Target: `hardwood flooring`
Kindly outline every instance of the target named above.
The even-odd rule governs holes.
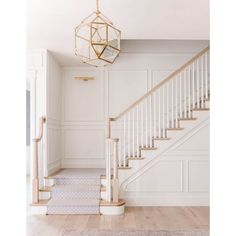
[[[173,230],[196,229],[209,229],[209,207],[127,207],[124,215],[120,216],[80,215],[50,215],[46,216],[42,215],[35,216],[29,215],[27,217],[27,236],[55,236],[60,235],[66,229],[144,229]]]
[[[125,214],[121,216],[85,215],[33,215],[27,214],[27,236],[61,236],[61,233],[66,229],[141,229],[174,230],[197,229],[209,229],[209,207],[126,207]],[[27,207],[30,203],[29,198],[30,195],[29,188],[27,188]],[[29,186],[29,178],[27,178],[27,186]]]

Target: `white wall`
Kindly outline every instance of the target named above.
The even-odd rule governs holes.
[[[62,98],[61,93],[61,67],[53,57],[49,51],[47,54],[47,114],[47,170],[48,174],[52,173],[61,168],[61,102]]]

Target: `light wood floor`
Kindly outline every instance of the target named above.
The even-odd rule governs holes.
[[[173,230],[196,229],[209,229],[209,207],[126,207],[125,215],[119,216],[111,216],[89,215],[33,215],[27,214],[27,236],[61,236],[61,233],[66,229],[144,229]],[[29,199],[30,195],[29,188],[29,178],[27,178],[27,203],[28,209],[30,203]]]
[[[124,216],[111,216],[89,215],[50,215],[46,216],[42,215],[34,216],[29,215],[27,226],[28,236],[54,236],[61,235],[61,232],[66,229],[138,229],[158,229],[162,230],[195,229],[209,229],[209,207],[127,207]]]

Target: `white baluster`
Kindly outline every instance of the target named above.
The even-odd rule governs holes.
[[[107,142],[107,152],[106,167],[106,181],[107,191],[106,200],[109,202],[111,202],[111,175],[110,171],[111,169],[110,161],[111,159],[111,142],[109,139]]]
[[[143,149],[144,145],[144,102],[142,102],[141,105],[141,146]]]
[[[187,75],[186,68],[184,71],[184,79],[183,77],[184,81],[184,118],[187,118],[187,84],[186,86]]]
[[[201,57],[200,61],[201,59],[201,108],[203,108],[204,100],[204,60],[203,62],[204,57]]]
[[[137,128],[136,133],[137,139],[136,143],[137,141],[136,147],[137,157],[139,157],[139,145],[140,147],[139,140],[140,136],[139,127],[139,122],[140,124],[139,119],[139,104],[136,109],[137,109],[137,115],[136,120],[137,124],[135,125],[137,125],[136,130]]]
[[[199,80],[200,80],[199,76],[200,78],[199,73],[199,60],[197,60],[196,63],[196,89],[197,97],[196,95],[197,103],[197,108],[200,108],[200,95],[199,93],[200,89],[200,85]]]
[[[154,121],[153,120],[154,124],[154,130],[153,135],[155,139],[157,136],[157,132],[156,134],[157,128],[156,124],[157,122],[157,113],[156,104],[157,98],[157,94],[158,93],[154,92],[153,97],[153,107]]]
[[[171,84],[171,114],[172,118],[171,119],[171,125],[173,129],[174,127],[174,79],[172,79]]]
[[[188,70],[188,117],[190,118],[192,116],[191,107],[191,68],[189,65]]]
[[[119,134],[120,132],[119,137],[119,141],[118,146],[119,150],[118,148],[119,153],[118,160],[118,166],[120,167],[122,162],[123,152],[122,143],[123,145],[123,130],[124,132],[123,127],[123,119],[120,119],[119,126]]]
[[[126,164],[126,117],[128,116],[124,115],[124,125],[123,140],[123,165],[125,168]]]
[[[208,99],[208,55],[206,52],[205,57],[205,98]]]
[[[179,110],[180,118],[184,117],[183,116],[182,103],[183,101],[182,96],[183,98],[182,91],[182,73],[180,73],[179,76]]]
[[[191,75],[192,83],[192,108],[195,108],[195,71],[194,73],[195,68],[195,64],[193,61],[192,68],[192,77]]]
[[[162,91],[162,137],[165,137],[165,86],[164,84]]]
[[[132,157],[135,157],[135,109],[133,109],[132,114]]]
[[[151,148],[152,144],[152,95],[150,95],[149,98],[149,123],[150,121],[149,128],[149,145]]]
[[[176,75],[175,80],[175,126],[177,129],[178,125],[178,78]]]
[[[169,111],[169,85],[170,87],[169,81],[166,85],[166,91],[167,89],[166,94],[167,98],[166,99],[167,104],[166,105],[166,115],[167,113],[166,118],[167,118],[166,125],[167,128],[170,128],[170,124]]]
[[[146,103],[145,109],[146,107],[145,112],[145,116],[146,114],[145,120],[146,124],[145,131],[145,138],[146,136],[145,145],[147,148],[148,144],[148,100],[147,98],[145,103]]]
[[[158,137],[161,138],[161,89],[159,89],[157,93],[158,95]]]
[[[127,128],[127,153],[129,158],[131,155],[131,144],[130,139],[131,141],[130,127],[131,129],[130,124],[130,112],[128,113]]]

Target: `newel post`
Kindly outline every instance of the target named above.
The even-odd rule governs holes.
[[[114,139],[114,150],[113,154],[114,152],[113,169],[113,181],[112,183],[113,187],[112,185],[113,194],[112,192],[113,198],[113,202],[119,202],[119,188],[118,171],[118,145],[119,139]]]
[[[39,133],[38,137],[33,139],[33,160],[32,179],[32,202],[34,203],[38,203],[39,201],[39,168],[38,151],[38,145],[41,140],[43,136],[43,125],[46,121],[46,119],[45,117],[41,117],[39,123]]]
[[[33,162],[32,179],[32,202],[34,203],[38,203],[39,199],[39,187],[38,170],[38,143],[37,139],[33,139],[33,150],[34,148],[33,157]]]

